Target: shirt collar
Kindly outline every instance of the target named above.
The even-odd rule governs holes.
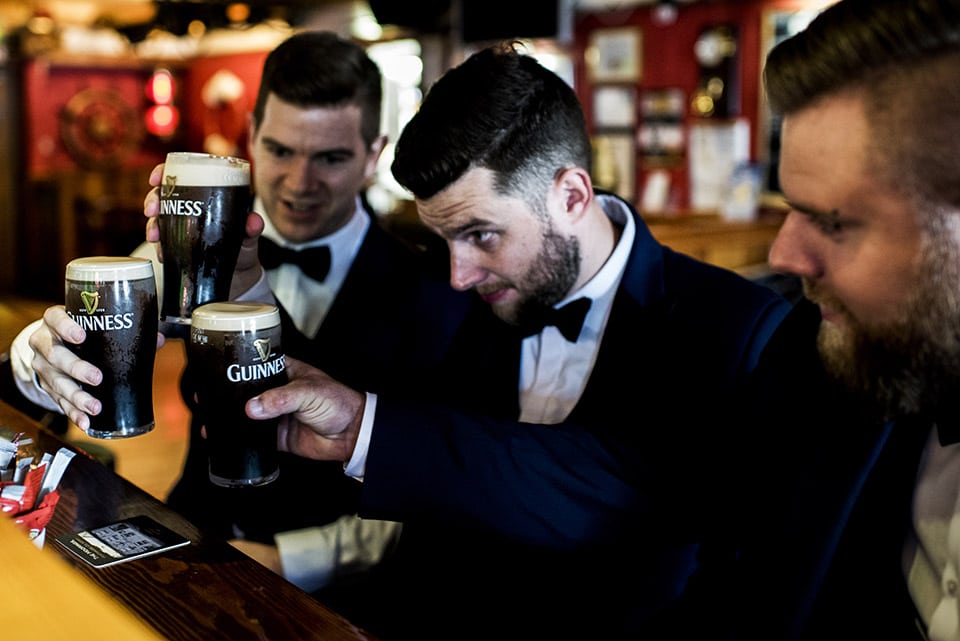
[[[353,215],[346,224],[332,234],[302,243],[292,243],[281,236],[272,223],[269,217],[263,214],[264,226],[263,235],[281,246],[299,250],[306,248],[327,245],[331,251],[331,273],[347,269],[361,246],[371,222],[371,218],[358,195]],[[254,203],[254,211],[261,212],[265,211],[262,200],[256,196]]]
[[[614,196],[597,196],[599,203],[612,222],[623,228],[619,239],[611,254],[597,273],[579,289],[572,292],[555,306],[559,307],[577,298],[587,297],[595,301],[611,297],[619,283],[629,257],[636,233],[636,228],[634,219],[626,204]]]

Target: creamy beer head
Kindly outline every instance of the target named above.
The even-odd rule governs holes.
[[[250,163],[245,159],[194,152],[169,152],[166,157],[163,175],[163,184],[170,183],[187,186],[207,186],[242,187],[250,185]]]
[[[158,225],[163,262],[163,294],[161,302],[162,329],[166,335],[185,338],[193,310],[201,304],[229,300],[230,286],[242,243],[246,237],[246,222],[252,200],[250,185],[250,162],[238,158],[190,152],[169,152],[166,157],[159,193]]]
[[[65,277],[69,280],[99,283],[122,280],[134,280],[147,278],[154,279],[153,262],[146,258],[128,257],[93,256],[74,259],[67,264]]]
[[[255,332],[262,329],[279,326],[280,322],[279,310],[276,306],[264,303],[250,302],[216,302],[206,304],[194,311],[193,327],[206,330],[237,332]]]
[[[267,484],[278,477],[279,467],[276,445],[278,419],[259,421],[246,416],[245,405],[250,398],[287,382],[285,357],[281,348],[280,313],[275,306],[261,303],[215,302],[197,307],[193,313],[188,350],[188,366],[197,400],[194,415],[200,419],[206,429],[209,464],[209,478],[215,484],[226,487],[241,487]]]
[[[83,359],[97,366],[103,374],[102,384],[92,387],[82,384],[83,389],[98,398],[102,404],[101,413],[90,417],[89,435],[100,438],[122,438],[150,432],[154,425],[153,402],[153,368],[155,360],[158,323],[158,303],[152,261],[142,258],[97,256],[76,259],[67,264],[65,283],[65,309],[67,314],[84,329],[87,338],[80,344],[64,343],[66,347]]]

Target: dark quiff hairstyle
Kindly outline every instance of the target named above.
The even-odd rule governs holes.
[[[590,142],[582,109],[572,88],[561,78],[530,56],[519,52],[516,43],[500,43],[478,51],[458,66],[446,72],[429,90],[419,110],[405,127],[397,142],[392,170],[397,181],[420,199],[428,199],[457,180],[469,169],[481,167],[494,171],[496,190],[502,194],[514,194],[527,201],[538,211],[547,187],[561,169],[577,166],[589,169],[591,158]]]
[[[843,0],[823,10],[805,30],[777,45],[769,54],[764,69],[764,84],[772,111],[787,115],[811,105],[821,97],[856,91],[862,97],[871,132],[871,149],[875,158],[874,169],[903,194],[919,204],[952,208],[960,207],[960,160],[956,141],[960,138],[960,17],[960,0]]]
[[[361,108],[361,135],[367,145],[371,145],[380,133],[382,82],[379,68],[367,55],[364,48],[331,32],[319,31],[305,31],[293,35],[282,42],[266,57],[253,115],[256,128],[262,121],[265,107],[269,94],[300,108],[322,107],[327,108],[355,104]]]

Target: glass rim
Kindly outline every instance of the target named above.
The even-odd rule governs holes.
[[[280,317],[278,307],[272,304],[255,302],[225,301],[207,303],[194,309],[191,315],[191,324],[194,329],[218,331],[256,331],[280,326]]]
[[[218,155],[200,152],[167,152],[162,179],[164,185],[171,182],[184,187],[242,187],[249,188],[251,181],[251,166],[249,161],[238,157]]]
[[[65,275],[67,280],[97,281],[130,280],[154,278],[153,262],[147,258],[128,256],[91,256],[72,259],[66,266]]]

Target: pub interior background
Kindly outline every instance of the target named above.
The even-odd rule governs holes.
[[[745,272],[764,268],[767,250],[783,216],[776,194],[776,127],[764,106],[759,77],[763,56],[776,39],[804,25],[828,0],[526,0],[522,17],[507,0],[303,0],[228,2],[221,0],[0,0],[0,292],[30,299],[61,301],[65,263],[80,255],[129,253],[143,238],[142,203],[150,170],[172,149],[244,155],[245,115],[252,108],[264,56],[293,29],[326,28],[363,41],[385,75],[384,129],[393,141],[435,77],[492,39],[519,38],[543,62],[568,80],[579,94],[595,141],[594,176],[596,183],[635,201],[662,242],[712,262]],[[415,226],[415,214],[405,194],[389,177],[390,148],[369,197],[388,219]]]

